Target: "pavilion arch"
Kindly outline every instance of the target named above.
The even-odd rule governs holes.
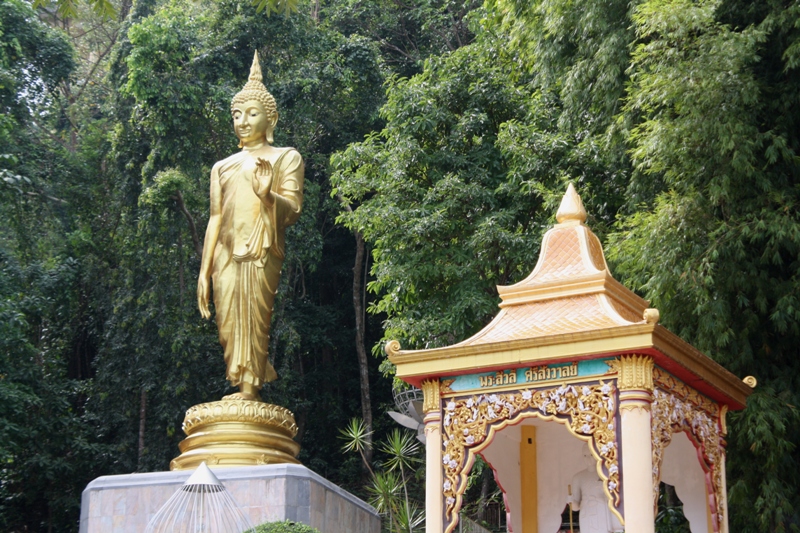
[[[683,504],[683,512],[690,524],[691,531],[714,531],[714,516],[710,511],[711,507],[708,503],[708,477],[701,464],[701,460],[697,457],[696,446],[686,432],[682,431],[674,434],[671,441],[664,451],[661,473],[661,481],[673,486],[679,498]]]
[[[568,489],[575,475],[586,468],[583,458],[583,451],[588,444],[591,448],[590,440],[581,435],[576,435],[560,420],[548,420],[542,417],[536,416],[521,419],[516,425],[509,426],[498,432],[493,441],[478,453],[492,469],[498,485],[503,492],[507,513],[507,522],[510,531],[518,532],[527,529],[526,522],[536,522],[539,531],[554,532],[559,530],[563,510],[567,505]],[[621,510],[614,508],[612,502],[608,499],[609,508],[619,519]],[[603,473],[602,460],[595,458],[595,468]]]
[[[616,408],[618,404],[616,388],[612,380],[600,380],[595,382],[565,383],[555,387],[534,389],[526,388],[487,394],[475,394],[443,398],[442,438],[444,477],[442,487],[444,498],[444,532],[452,532],[456,526],[468,475],[476,456],[496,441],[497,434],[530,418],[557,422],[565,426],[570,434],[589,444],[595,458],[609,503],[609,508],[622,520],[621,512],[619,448],[617,434],[618,423]],[[520,461],[525,461],[522,449],[516,451]],[[537,513],[534,509],[529,519],[538,521]]]
[[[657,500],[660,480],[675,486],[679,496],[684,504],[684,513],[690,520],[693,531],[719,532],[726,515],[725,504],[726,500],[724,474],[725,451],[724,426],[725,409],[660,369],[654,368],[655,383],[652,406],[653,491],[655,503]],[[698,518],[707,515],[707,521]],[[702,479],[702,486],[695,482]],[[675,469],[682,473],[676,476]]]

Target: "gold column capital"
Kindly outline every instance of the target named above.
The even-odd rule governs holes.
[[[622,355],[615,361],[613,366],[618,373],[618,390],[623,391],[637,390],[650,392],[654,391],[653,376],[654,363],[652,357],[645,355]]]
[[[429,379],[421,382],[421,387],[424,396],[423,405],[423,410],[425,413],[438,412],[440,409],[440,384],[439,379]]]

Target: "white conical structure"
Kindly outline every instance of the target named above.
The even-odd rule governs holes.
[[[209,468],[204,461],[177,492],[168,500],[150,521],[145,531],[149,533],[239,533],[252,530],[253,526],[237,505],[227,490]]]

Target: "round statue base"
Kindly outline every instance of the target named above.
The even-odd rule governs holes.
[[[223,400],[196,405],[187,410],[182,428],[187,436],[179,445],[181,455],[170,462],[170,470],[194,469],[204,461],[211,467],[251,466],[284,463],[300,464],[296,457],[301,446],[292,439],[298,431],[292,412],[282,407],[257,401],[239,400]]]

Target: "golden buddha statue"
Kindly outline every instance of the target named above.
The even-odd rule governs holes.
[[[210,216],[206,232],[198,282],[198,306],[203,318],[210,318],[208,303],[212,281],[217,325],[227,367],[227,380],[240,391],[224,399],[260,401],[259,391],[263,383],[276,379],[277,375],[268,358],[270,323],[285,250],[285,229],[297,220],[302,209],[304,165],[301,155],[293,148],[272,147],[273,133],[278,117],[275,100],[263,84],[260,65],[256,52],[247,83],[234,97],[231,106],[234,130],[239,139],[242,150],[215,164],[212,169],[210,183]]]

